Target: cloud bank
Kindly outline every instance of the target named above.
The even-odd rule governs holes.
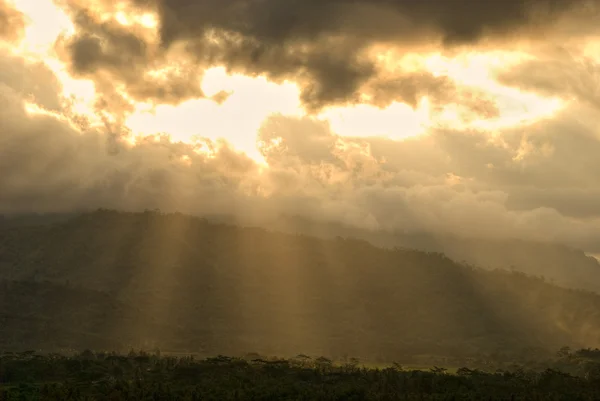
[[[119,119],[103,127],[82,124],[62,94],[61,82],[46,65],[2,51],[0,63],[0,213],[88,210],[100,207],[136,210],[157,208],[199,214],[232,214],[247,222],[264,221],[284,213],[378,230],[441,233],[494,238],[518,238],[559,242],[600,253],[600,130],[596,127],[599,99],[597,87],[598,59],[584,55],[582,49],[569,49],[576,59],[563,58],[561,51],[546,46],[497,77],[504,85],[564,99],[566,107],[551,117],[528,124],[490,130],[468,125],[462,128],[440,125],[422,135],[401,141],[380,137],[352,137],[339,135],[328,122],[311,115],[297,116],[273,115],[262,123],[257,142],[267,165],[260,165],[227,142],[199,138],[189,143],[175,142],[167,136],[146,137],[133,144],[127,141],[128,130]],[[223,65],[231,71],[265,76],[274,81],[292,79],[299,83],[301,99],[309,112],[338,103],[368,103],[383,107],[398,101],[414,106],[425,96],[436,106],[457,103],[479,117],[499,116],[499,103],[483,90],[459,85],[456,81],[430,71],[384,69],[372,52],[374,46],[392,42],[396,49],[441,49],[448,53],[499,45],[513,38],[540,42],[577,22],[583,36],[594,33],[582,15],[592,16],[597,2],[516,1],[485,2],[465,0],[423,1],[233,1],[184,1],[134,0],[117,2],[134,16],[149,10],[157,15],[157,24],[121,24],[101,16],[117,3],[99,1],[91,3],[72,0],[64,4],[73,17],[76,34],[59,39],[54,47],[73,75],[94,80],[98,94],[96,110],[124,117],[138,100],[167,105],[204,97],[200,79],[209,66]],[[21,27],[17,13],[0,2],[0,21],[17,21],[0,32],[4,40],[14,40]],[[227,102],[227,93],[221,93],[214,101]]]

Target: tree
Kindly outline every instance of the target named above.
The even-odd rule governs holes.
[[[562,358],[567,358],[571,356],[571,348],[568,346],[563,346],[556,352],[557,357]]]

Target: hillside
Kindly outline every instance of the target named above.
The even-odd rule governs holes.
[[[90,346],[101,349],[121,349],[124,345],[137,343],[138,339],[131,330],[123,331],[121,327],[135,327],[142,322],[149,330],[156,331],[161,329],[161,324],[143,311],[128,306],[104,293],[92,290],[44,282],[20,282],[0,281],[0,349],[44,349],[48,350],[69,349],[84,349]]]
[[[588,290],[600,293],[600,262],[593,257],[586,255],[583,251],[558,244],[545,243],[512,239],[500,239],[464,238],[446,235],[436,235],[428,233],[391,233],[358,229],[335,223],[325,223],[307,220],[297,217],[283,216],[268,223],[266,227],[289,233],[300,233],[322,238],[351,237],[366,240],[377,246],[393,248],[398,247],[413,249],[429,252],[443,253],[451,259],[460,263],[464,262],[481,268],[513,270],[535,276],[541,276],[563,287]]]
[[[294,216],[281,216],[275,220],[246,222],[227,215],[211,215],[205,217],[208,221],[219,224],[257,226],[271,230],[293,234],[301,234],[326,239],[333,239],[337,237],[363,239],[379,247],[390,248],[400,247],[428,252],[442,253],[452,260],[490,270],[501,269],[519,272],[534,276],[541,276],[553,283],[568,288],[581,289],[600,293],[600,263],[596,258],[586,255],[582,250],[574,249],[564,245],[511,239],[502,239],[464,238],[446,235],[436,235],[429,233],[390,233],[382,231],[371,231],[334,223],[319,222]],[[23,227],[45,225],[64,222],[79,215],[78,213],[55,213],[37,214],[28,214],[4,216],[0,215],[0,228]]]
[[[117,349],[138,346],[208,353],[236,354],[253,351],[268,354],[295,355],[301,352],[339,357],[345,354],[370,359],[392,360],[423,354],[470,356],[484,353],[513,354],[536,349],[556,350],[561,346],[596,347],[600,340],[600,295],[565,289],[519,273],[479,270],[460,265],[441,254],[381,249],[361,240],[329,240],[216,224],[179,214],[95,212],[54,224],[0,229],[0,279],[4,280],[0,302],[4,347],[13,339],[19,347],[64,346]],[[52,323],[52,332],[40,331],[41,319]],[[64,338],[64,344],[50,344],[49,338]]]

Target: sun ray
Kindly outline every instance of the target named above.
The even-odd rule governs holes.
[[[549,98],[502,85],[495,78],[495,73],[531,59],[533,56],[522,50],[466,51],[449,55],[430,49],[409,52],[393,47],[373,46],[370,54],[381,68],[389,73],[428,71],[436,77],[446,77],[463,89],[481,91],[491,98],[499,112],[493,116],[477,115],[458,101],[438,105],[426,93],[417,99],[416,108],[396,101],[383,109],[367,104],[326,107],[318,117],[327,120],[336,134],[350,137],[379,136],[399,140],[425,134],[432,128],[446,127],[454,129],[473,128],[490,131],[528,124],[553,116],[568,104],[557,97]],[[198,77],[205,97],[190,99],[175,105],[136,102],[128,95],[126,86],[119,90],[120,95],[134,106],[135,111],[124,119],[125,127],[132,132],[132,138],[166,133],[172,140],[192,143],[197,136],[215,140],[222,137],[260,163],[264,163],[257,142],[257,133],[263,121],[272,114],[302,117],[305,113],[300,100],[301,89],[296,82],[272,83],[264,76],[252,77],[228,73],[225,66],[209,68]],[[114,115],[104,112],[99,113],[96,107],[97,93],[93,80],[73,78],[55,53],[54,44],[59,37],[68,37],[74,34],[76,29],[68,14],[51,0],[13,0],[15,7],[28,17],[24,40],[12,50],[26,58],[44,62],[57,76],[63,87],[63,95],[70,114],[84,116],[93,124],[100,126],[107,121],[118,122]],[[121,2],[91,10],[102,20],[113,20],[124,26],[152,36],[157,34],[158,22],[156,15],[128,8]],[[146,71],[154,79],[169,79],[168,68]],[[596,48],[592,42],[586,48],[589,54]]]

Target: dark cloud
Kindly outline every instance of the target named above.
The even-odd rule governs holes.
[[[404,47],[434,41],[436,37],[448,44],[472,43],[487,35],[504,35],[537,31],[550,27],[556,18],[586,1],[524,0],[487,1],[473,0],[371,0],[367,1],[345,0],[228,0],[198,1],[188,0],[154,0],[154,4],[159,13],[161,42],[165,48],[179,41],[206,43],[207,35],[233,35],[243,46],[236,47],[226,40],[216,52],[229,55],[220,61],[235,68],[270,75],[296,75],[302,72],[308,76],[302,99],[312,108],[328,104],[353,100],[364,81],[377,73],[375,67],[361,52],[372,43],[387,42]],[[293,50],[296,46],[306,50],[301,58]]]
[[[239,33],[264,43],[278,45],[296,42],[311,42],[322,36],[342,35],[355,38],[358,42],[381,40],[396,40],[413,41],[418,38],[406,38],[409,29],[415,35],[424,35],[426,31],[433,31],[439,34],[445,42],[467,42],[476,40],[487,34],[501,34],[530,25],[550,24],[562,14],[576,7],[589,3],[583,0],[568,1],[542,0],[507,0],[500,2],[484,2],[477,0],[371,0],[367,1],[343,0],[211,0],[200,2],[193,0],[154,0],[153,2],[159,13],[161,24],[161,37],[163,44],[167,45],[177,40],[201,38],[210,28]]]
[[[446,77],[441,76],[437,77],[427,71],[388,76],[380,76],[374,79],[372,83],[365,88],[365,92],[372,97],[370,102],[379,107],[384,108],[393,102],[398,101],[408,104],[413,107],[417,106],[422,96],[426,95],[435,101],[445,102],[449,99],[455,97],[451,95],[456,93],[456,87],[453,81]]]
[[[398,73],[392,75],[386,74],[381,74],[365,84],[360,90],[370,98],[367,102],[381,108],[385,108],[394,102],[406,103],[415,109],[425,95],[429,100],[429,104],[434,113],[442,111],[443,107],[449,104],[458,104],[464,111],[460,117],[466,121],[476,118],[494,118],[499,116],[499,111],[494,97],[480,89],[461,86],[451,79],[445,76],[438,76],[426,71]]]
[[[21,38],[25,25],[24,17],[20,12],[16,10],[5,0],[0,0],[0,40],[16,41]]]
[[[194,97],[204,97],[200,85],[203,68],[182,57],[178,60],[166,60],[164,55],[152,46],[140,31],[131,30],[115,21],[101,21],[85,9],[73,8],[74,22],[78,29],[77,35],[68,39],[62,38],[57,42],[56,48],[63,59],[69,59],[71,72],[76,76],[91,78],[95,81],[98,91],[104,99],[104,103],[108,104],[110,98],[121,98],[112,114],[129,109],[123,105],[127,101],[117,91],[117,84],[122,84],[126,96],[138,101],[172,104],[177,104],[184,100]],[[160,74],[152,74],[158,70],[162,70]]]
[[[159,38],[153,41],[114,22],[99,22],[75,0],[70,0],[71,11],[77,14],[78,35],[66,45],[73,68],[78,74],[89,74],[98,70],[111,71],[111,77],[125,83],[134,99],[144,98],[173,103],[202,95],[198,85],[203,68],[223,64],[230,71],[253,75],[265,75],[273,81],[296,80],[301,88],[301,98],[308,111],[316,111],[327,105],[358,102],[367,82],[375,94],[374,104],[387,104],[392,98],[415,104],[417,98],[431,91],[439,91],[445,84],[424,76],[406,76],[393,82],[382,76],[376,62],[367,54],[370,45],[386,43],[408,49],[415,46],[433,46],[441,41],[448,46],[477,43],[482,38],[499,38],[518,35],[540,37],[562,16],[584,5],[596,5],[599,1],[515,0],[494,1],[466,0],[240,0],[131,0],[123,2],[134,8],[143,8],[157,13],[159,21]],[[179,60],[189,56],[192,61],[170,77],[169,84],[151,79],[144,71]],[[179,52],[183,46],[187,53],[168,56],[175,48]],[[487,113],[489,106],[473,104],[474,109],[483,107]],[[110,1],[97,1],[110,8]]]

